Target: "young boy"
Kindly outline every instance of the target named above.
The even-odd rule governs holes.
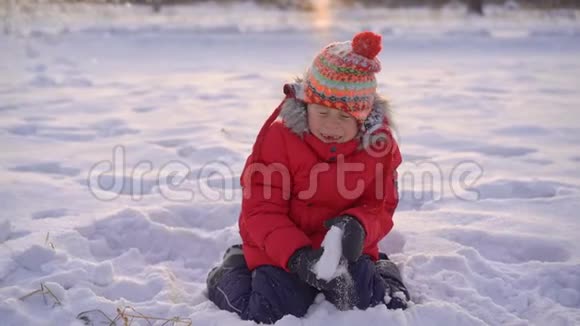
[[[356,34],[352,41],[330,44],[318,54],[303,80],[284,86],[286,97],[262,127],[243,171],[241,181],[244,194],[239,224],[243,245],[233,246],[226,251],[222,264],[209,273],[207,281],[209,299],[222,309],[238,313],[242,319],[265,323],[274,323],[285,315],[304,316],[319,291],[340,310],[363,309],[383,303],[390,309],[405,308],[409,296],[396,265],[378,250],[378,244],[393,227],[392,216],[398,203],[396,167],[401,163],[401,156],[390,129],[391,121],[387,102],[377,94],[375,74],[380,71],[380,62],[376,57],[381,49],[381,36],[370,32]],[[342,229],[342,256],[348,271],[329,281],[318,278],[312,268],[324,252],[321,242],[332,225]]]

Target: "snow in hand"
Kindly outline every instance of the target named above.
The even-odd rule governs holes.
[[[204,293],[206,275],[229,246],[240,242],[237,225],[241,195],[238,178],[259,128],[282,98],[282,83],[301,73],[318,50],[331,41],[348,40],[357,32],[367,28],[383,34],[382,71],[377,77],[380,91],[392,100],[404,162],[399,171],[400,204],[395,214],[395,227],[379,245],[400,268],[415,304],[407,310],[388,311],[383,305],[363,311],[338,311],[326,301],[319,298],[302,320],[288,315],[278,325],[580,325],[580,169],[580,24],[578,11],[531,11],[489,6],[484,17],[465,16],[462,9],[371,10],[356,8],[334,12],[324,30],[310,23],[312,13],[264,9],[248,3],[223,7],[214,4],[168,7],[154,15],[148,7],[41,4],[40,11],[29,17],[30,6],[1,30],[11,34],[0,34],[0,325],[83,325],[78,313],[98,309],[113,318],[117,308],[128,306],[145,315],[169,318],[176,316],[192,319],[193,325],[253,325],[210,304]],[[85,314],[98,325],[96,312]]]
[[[323,254],[317,263],[313,267],[318,278],[329,281],[342,274],[347,271],[345,266],[339,265],[342,254],[342,237],[343,231],[338,227],[332,226],[327,233],[322,243],[324,250]]]

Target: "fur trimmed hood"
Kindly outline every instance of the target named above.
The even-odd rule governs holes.
[[[303,84],[299,81],[298,82],[286,85],[292,88],[294,96],[286,99],[282,105],[280,116],[283,122],[292,132],[301,137],[309,131],[307,117],[306,104],[303,100],[304,96]],[[372,136],[379,130],[384,128],[389,129],[394,128],[391,111],[388,101],[376,93],[372,110],[362,124],[360,124],[359,131],[356,137],[360,140],[361,148],[366,148],[368,145],[380,140]]]

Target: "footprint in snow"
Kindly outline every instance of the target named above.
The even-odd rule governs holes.
[[[56,218],[63,217],[71,214],[69,210],[65,208],[56,208],[54,209],[44,210],[35,212],[31,214],[31,219],[35,219]]]
[[[525,234],[493,232],[482,230],[462,228],[454,228],[438,231],[442,237],[465,246],[473,248],[481,254],[481,256],[489,260],[512,264],[524,263],[533,261],[546,262],[563,262],[570,259],[571,253],[567,248],[571,246],[563,242]]]
[[[524,199],[547,198],[552,198],[563,192],[562,193],[579,190],[575,186],[547,180],[523,180],[502,179],[480,184],[479,185],[468,190],[477,192],[479,195],[479,199]]]
[[[38,173],[45,174],[59,175],[73,177],[79,175],[81,169],[70,167],[62,166],[60,162],[45,162],[41,163],[26,165],[19,165],[8,169],[17,172]]]

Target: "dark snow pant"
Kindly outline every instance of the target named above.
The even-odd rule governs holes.
[[[250,272],[245,265],[237,267],[220,277],[215,286],[208,288],[208,298],[221,309],[236,313],[244,320],[252,320],[259,323],[273,323],[289,314],[299,317],[304,317],[319,291],[300,280],[296,275],[274,266],[261,266]],[[331,290],[323,292],[327,300],[340,308],[348,308],[354,306],[360,309],[364,309],[384,302],[386,287],[385,283],[375,268],[375,264],[368,256],[364,255],[358,260],[348,266],[352,281],[351,293],[347,299],[351,302],[345,303],[345,292]]]

